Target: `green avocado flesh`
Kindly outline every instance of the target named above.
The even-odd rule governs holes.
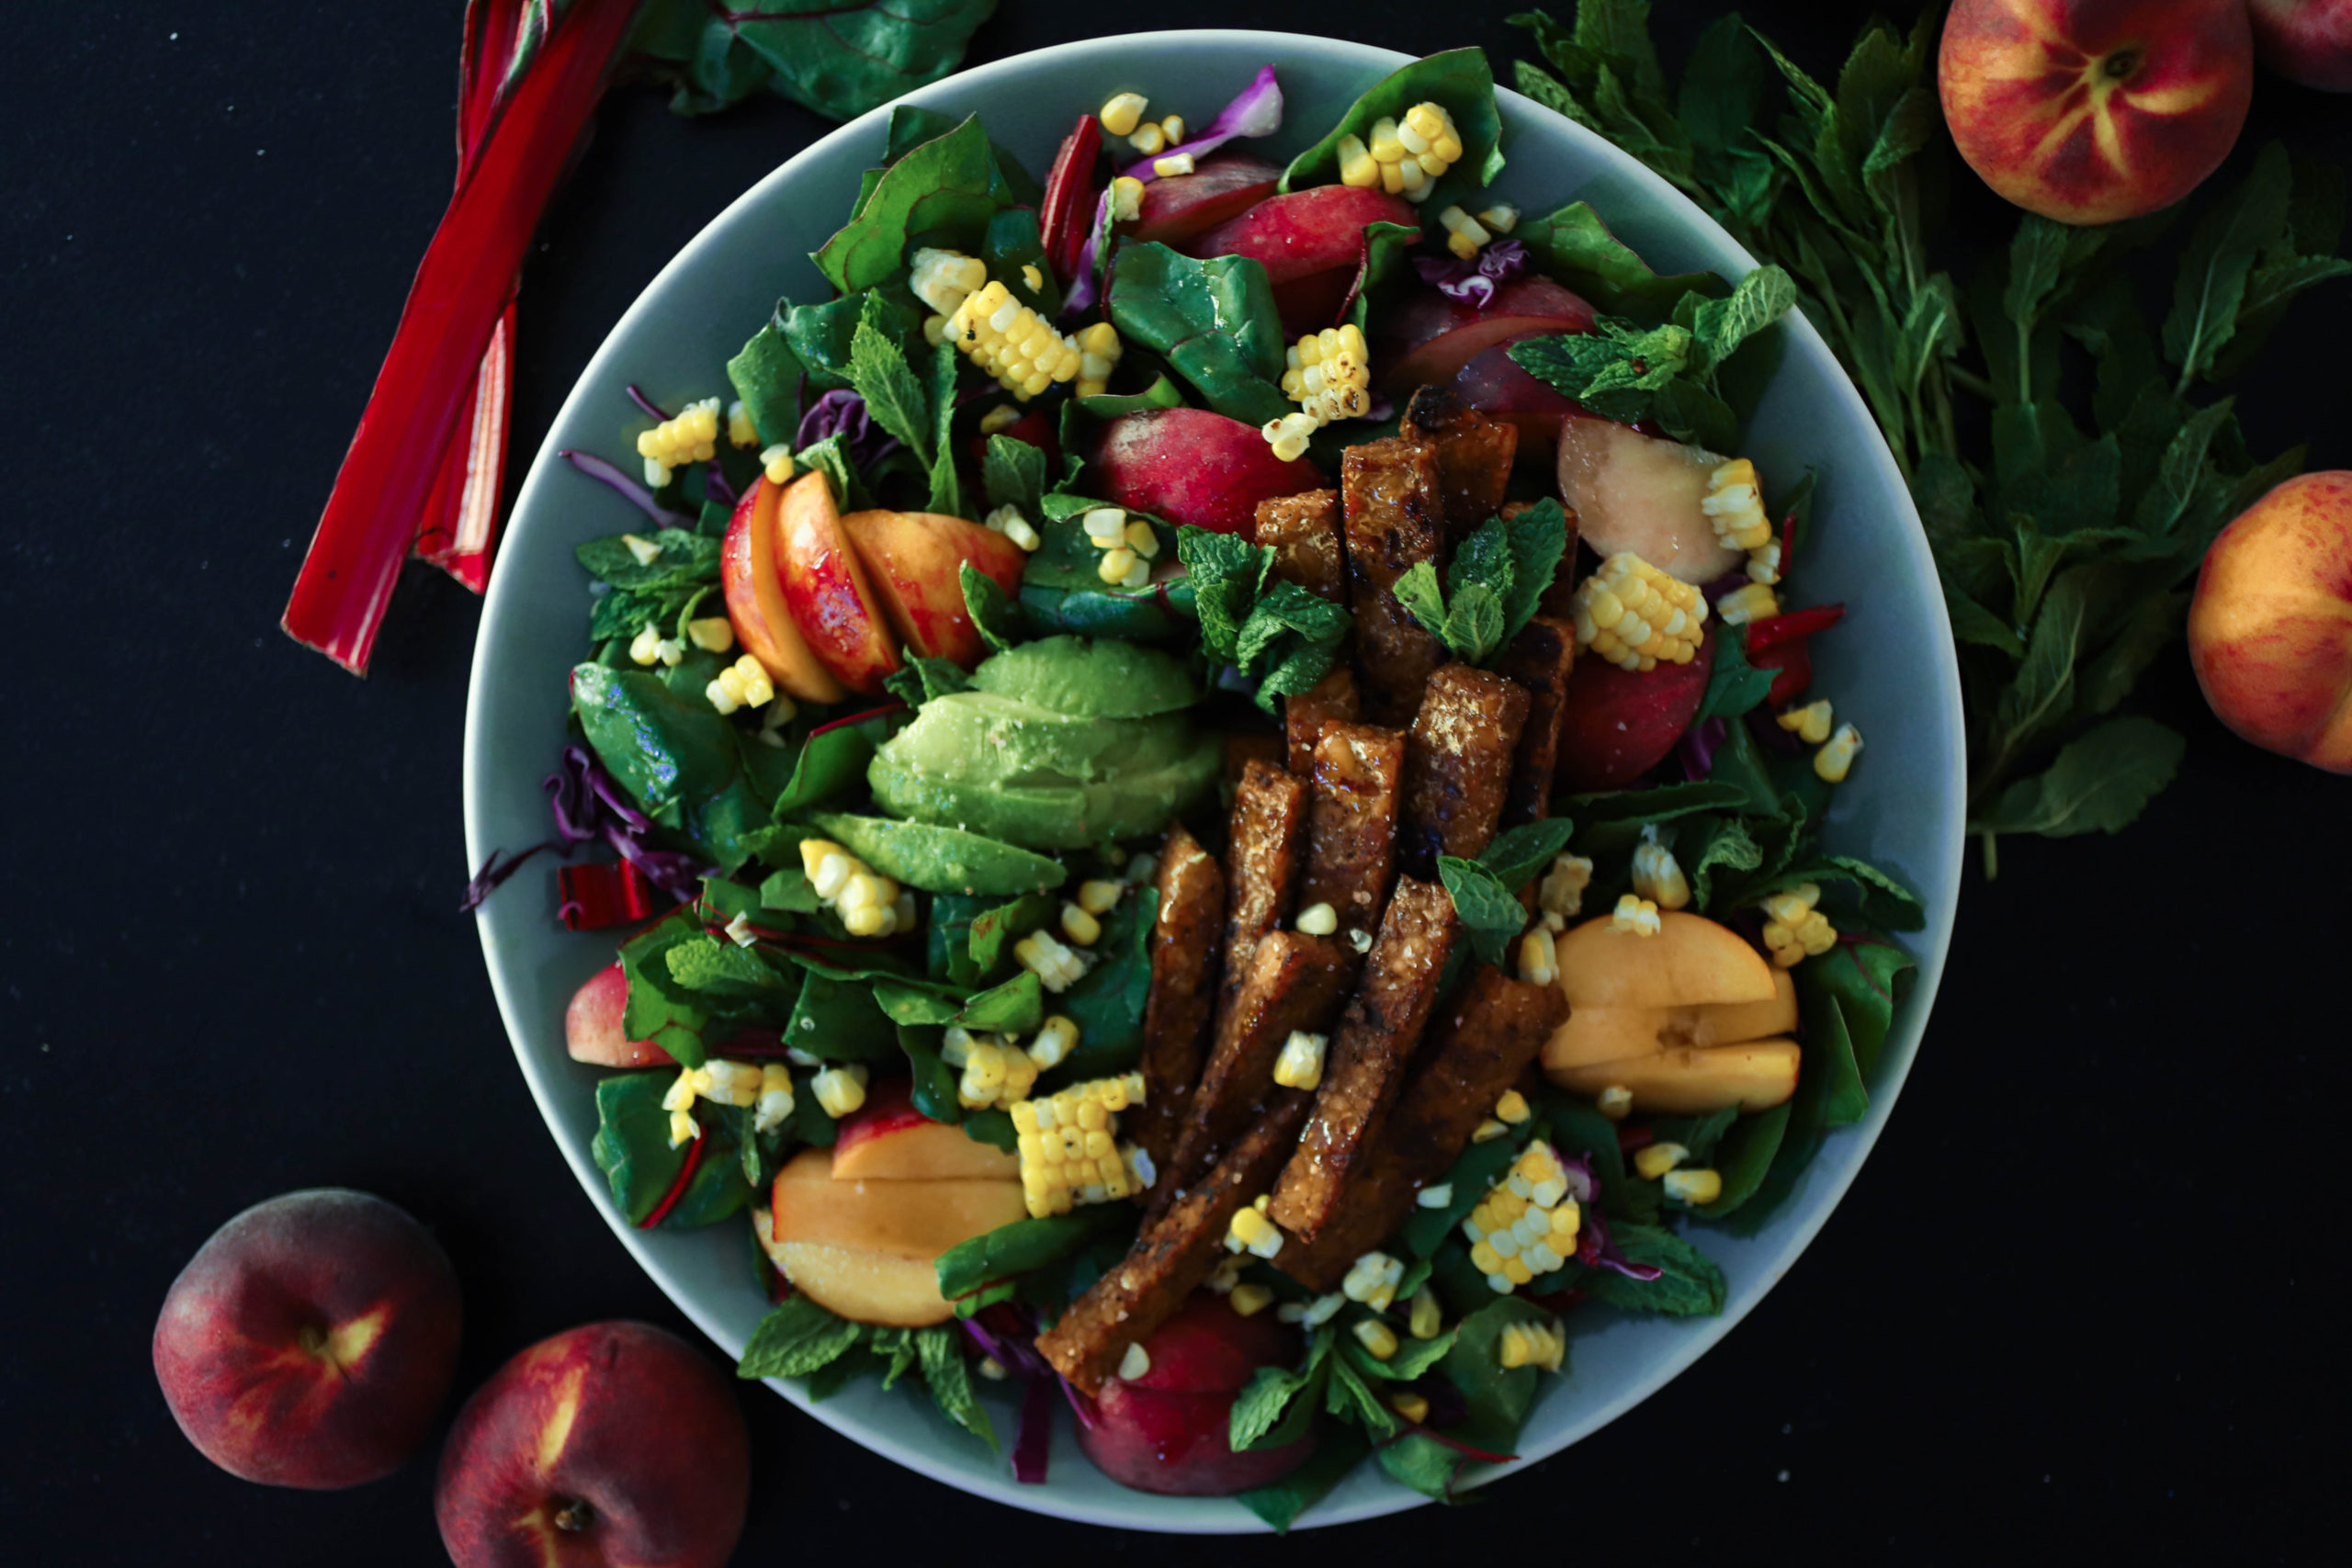
[[[877,805],[896,816],[978,833],[1038,851],[1075,850],[1155,831],[1212,785],[1222,763],[1221,743],[1181,711],[1130,717],[1072,715],[990,690],[975,690],[942,695],[923,704],[915,720],[880,749],[869,767],[868,780]],[[1032,691],[1067,690],[1069,682],[1044,677],[1027,686]]]
[[[827,813],[815,815],[815,825],[881,874],[924,892],[1002,897],[1051,889],[1063,882],[1068,874],[1058,862],[980,834],[927,823]]]
[[[1077,718],[1143,718],[1190,708],[1201,695],[1183,660],[1169,653],[1118,640],[1092,640],[1063,635],[1019,646],[985,660],[972,674],[972,689]]]

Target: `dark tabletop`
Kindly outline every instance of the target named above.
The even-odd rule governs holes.
[[[462,1391],[532,1340],[585,1320],[628,1315],[695,1333],[610,1235],[543,1129],[503,1034],[460,888],[459,745],[478,600],[432,570],[410,569],[364,683],[281,635],[278,613],[450,184],[458,0],[346,6],[252,0],[219,6],[15,0],[0,11],[12,80],[0,112],[0,419],[14,483],[0,616],[13,655],[0,694],[10,914],[0,932],[0,1558],[13,1563],[433,1563],[430,1460],[344,1495],[262,1489],[216,1472],[175,1430],[149,1367],[148,1335],[173,1275],[218,1224],[261,1197],[312,1184],[356,1185],[408,1206],[447,1245],[467,1292]],[[1792,1272],[1718,1349],[1598,1437],[1491,1489],[1468,1515],[1430,1508],[1329,1534],[1213,1548],[1244,1563],[1288,1551],[1543,1552],[1538,1561],[1975,1560],[1987,1552],[2288,1560],[2342,1508],[2324,1441],[2341,1404],[2346,1028],[2329,1002],[2345,973],[2346,782],[2235,743],[2208,714],[2177,648],[2144,682],[2144,705],[2191,739],[2181,779],[2122,837],[2006,843],[1996,883],[1972,867],[1943,989],[1897,1115],[1853,1190]],[[663,262],[741,190],[825,128],[780,100],[689,123],[636,86],[616,93],[524,278],[512,481],[606,330]],[[1070,1551],[1168,1562],[1191,1547],[1017,1515],[910,1474],[747,1387],[757,1483],[741,1562],[902,1551],[989,1562]],[[1008,0],[975,49],[985,61],[1133,23],[1329,29],[1415,53],[1476,41],[1504,62],[1521,51],[1499,7],[1200,0],[1172,14]],[[2352,288],[2308,302],[2240,403],[2257,451],[2310,441],[2312,467],[2352,466],[2343,345],[2352,340]],[[2352,104],[2264,78],[2239,164],[2270,134],[2340,164],[2352,159]],[[1868,7],[1809,0],[1753,0],[1747,15],[1826,74]],[[1676,55],[1718,7],[1669,1],[1660,31]],[[1961,221],[2004,240],[2011,219],[1971,185]]]

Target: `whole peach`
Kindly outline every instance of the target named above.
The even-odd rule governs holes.
[[[2335,773],[2352,773],[2352,470],[2301,475],[2279,486],[2220,533],[2203,562],[2188,617],[2188,648],[2198,680],[2215,714],[2237,735],[2262,747]]]
[[[2071,224],[2106,224],[2152,212],[2179,201],[2220,165],[2237,140],[2251,103],[2253,52],[2245,0],[1956,0],[1944,28],[1939,81],[1946,119],[1962,155],[1998,194],[2026,209]]]
[[[2306,85],[2335,92],[2352,92],[2352,0],[2251,0],[2250,16],[2257,51],[2263,62],[2288,78]]]
[[[291,1192],[250,1208],[217,1230],[174,1281],[152,1339],[154,1368],[175,1420],[204,1456],[243,1479],[312,1490],[345,1487],[377,1479],[401,1465],[422,1442],[450,1386],[458,1346],[461,1312],[457,1279],[444,1252],[418,1223],[391,1203],[360,1191],[327,1189]]]
[[[668,1332],[639,1322],[585,1325],[542,1341],[516,1355],[475,1393],[458,1415],[444,1449],[436,1484],[435,1515],[445,1546],[457,1568],[718,1568],[730,1555],[744,1521],[750,1483],[749,1437],[733,1389],[705,1356]]]

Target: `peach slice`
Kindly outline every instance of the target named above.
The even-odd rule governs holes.
[[[953,1311],[937,1291],[935,1261],[947,1248],[1026,1215],[1018,1179],[833,1179],[833,1151],[811,1148],[797,1156],[776,1175],[769,1210],[753,1215],[761,1240],[785,1278],[830,1310],[860,1321],[914,1326],[947,1320]]]
[[[673,1065],[673,1059],[666,1050],[652,1042],[628,1040],[623,1023],[628,985],[617,961],[594,975],[581,987],[568,1005],[565,1017],[567,1052],[573,1060],[593,1065],[623,1068]]]
[[[1156,242],[1177,247],[1204,231],[1240,215],[1274,194],[1283,168],[1248,155],[1222,154],[1202,161],[1192,175],[1156,179],[1145,185],[1136,220],[1122,231],[1138,243]]]
[[[1589,333],[1596,315],[1593,307],[1576,293],[1544,276],[1526,276],[1502,284],[1484,310],[1472,301],[1457,300],[1433,288],[1404,299],[1389,315],[1380,342],[1373,346],[1375,373],[1384,388],[1402,393],[1420,385],[1449,383],[1476,357],[1496,346],[1527,337]]]
[[[1708,1048],[1683,1046],[1656,1053],[1556,1069],[1547,1066],[1546,1072],[1552,1082],[1577,1094],[1596,1095],[1613,1086],[1630,1089],[1636,1113],[1703,1114],[1734,1106],[1747,1112],[1784,1103],[1795,1091],[1801,1051],[1792,1039],[1765,1039]]]
[[[1648,671],[1629,671],[1595,656],[1576,659],[1565,691],[1556,750],[1555,787],[1572,794],[1626,788],[1666,759],[1690,725],[1703,701],[1718,644],[1716,627],[1709,626],[1689,664],[1660,663]]]
[[[874,1179],[921,1180],[1018,1180],[1019,1164],[1015,1156],[968,1136],[962,1129],[932,1121],[914,1109],[904,1079],[876,1086],[860,1110],[842,1122],[832,1151],[831,1176],[835,1181]]]
[[[1720,542],[1702,507],[1712,474],[1725,459],[1702,449],[1645,434],[1630,426],[1589,416],[1568,417],[1560,429],[1557,476],[1563,500],[1577,513],[1583,539],[1603,558],[1627,551],[1682,581],[1703,585],[1744,566],[1745,554]]]
[[[1709,1003],[1772,1003],[1780,993],[1772,966],[1743,937],[1727,927],[1687,911],[1666,911],[1657,936],[1644,936],[1615,931],[1610,917],[1591,919],[1559,936],[1555,948],[1560,984],[1572,1008],[1674,1009]]]
[[[919,656],[948,660],[967,670],[976,667],[987,650],[965,604],[960,568],[968,561],[1016,598],[1027,557],[1007,536],[961,518],[943,514],[872,510],[842,515],[839,524],[878,594],[892,628]]]
[[[809,649],[786,606],[775,564],[775,526],[781,490],[763,477],[740,498],[722,542],[720,568],[724,601],[739,643],[760,663],[778,689],[798,701],[825,705],[840,701],[846,694]]]
[[[1204,231],[1183,248],[1186,254],[1204,259],[1229,254],[1251,257],[1263,264],[1270,282],[1277,287],[1309,275],[1344,269],[1351,276],[1362,261],[1364,228],[1382,221],[1419,228],[1419,211],[1404,199],[1376,189],[1333,185],[1268,197],[1228,221]]]
[[[1175,523],[1249,536],[1259,502],[1322,488],[1323,473],[1306,459],[1279,460],[1259,429],[1210,411],[1179,407],[1125,414],[1107,424],[1090,469],[1091,481],[1104,500]]]
[[[1689,1046],[1702,1049],[1788,1034],[1797,1028],[1798,1016],[1793,982],[1787,970],[1774,970],[1776,994],[1770,1000],[1698,1004],[1678,1007],[1577,1007],[1544,1048],[1542,1058],[1546,1070],[1579,1066]]]
[[[848,690],[870,696],[882,694],[884,680],[902,665],[896,640],[890,636],[886,615],[859,558],[844,534],[827,478],[813,470],[786,486],[777,506],[775,535],[775,575],[789,618],[831,677]]]

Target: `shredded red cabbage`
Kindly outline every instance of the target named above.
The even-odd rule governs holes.
[[[555,840],[548,840],[510,856],[495,850],[467,885],[459,907],[459,913],[472,912],[526,862],[546,849],[563,847]]]
[[[900,449],[900,443],[875,425],[862,396],[847,388],[826,391],[808,406],[796,431],[795,447],[801,450],[835,434],[842,437],[844,453],[854,468],[867,468]]]
[[[647,843],[653,824],[631,804],[587,747],[576,742],[566,747],[559,769],[544,781],[560,840],[565,849],[601,838],[650,882],[682,904],[699,896],[701,880],[712,871],[688,854],[654,849]]]
[[[1607,1222],[1598,1207],[1587,1207],[1584,1216],[1584,1224],[1577,1255],[1579,1262],[1589,1268],[1605,1268],[1637,1281],[1645,1282],[1658,1279],[1663,1271],[1653,1266],[1635,1264],[1624,1257],[1611,1236]]]
[[[1276,80],[1276,68],[1272,63],[1263,66],[1251,84],[1228,104],[1201,134],[1184,142],[1142,158],[1121,172],[1148,184],[1159,177],[1152,165],[1158,159],[1187,154],[1197,158],[1237,138],[1261,138],[1279,130],[1283,122],[1283,98]]]
[[[1704,780],[1710,775],[1714,753],[1728,736],[1728,720],[1715,716],[1688,728],[1677,743],[1675,753],[1688,778],[1694,781]]]
[[[1453,299],[1470,303],[1482,311],[1491,304],[1499,285],[1520,276],[1530,265],[1525,244],[1514,240],[1497,240],[1484,248],[1474,262],[1453,258],[1414,257],[1413,265],[1421,278]]]
[[[1044,1484],[1047,1481],[1053,1411],[1053,1382],[1045,1378],[1025,1378],[1019,1427],[1012,1457],[1012,1469],[1017,1483]]]
[[[616,466],[594,454],[571,449],[560,449],[558,455],[582,473],[609,486],[657,524],[666,527],[691,528],[695,520],[661,505],[651,491]]]
[[[715,462],[707,466],[705,472],[706,494],[712,500],[731,508],[739,499],[738,493],[720,471],[718,467]]]
[[[635,384],[628,384],[625,389],[627,396],[640,410],[658,423],[666,423],[673,417],[648,399]]]

